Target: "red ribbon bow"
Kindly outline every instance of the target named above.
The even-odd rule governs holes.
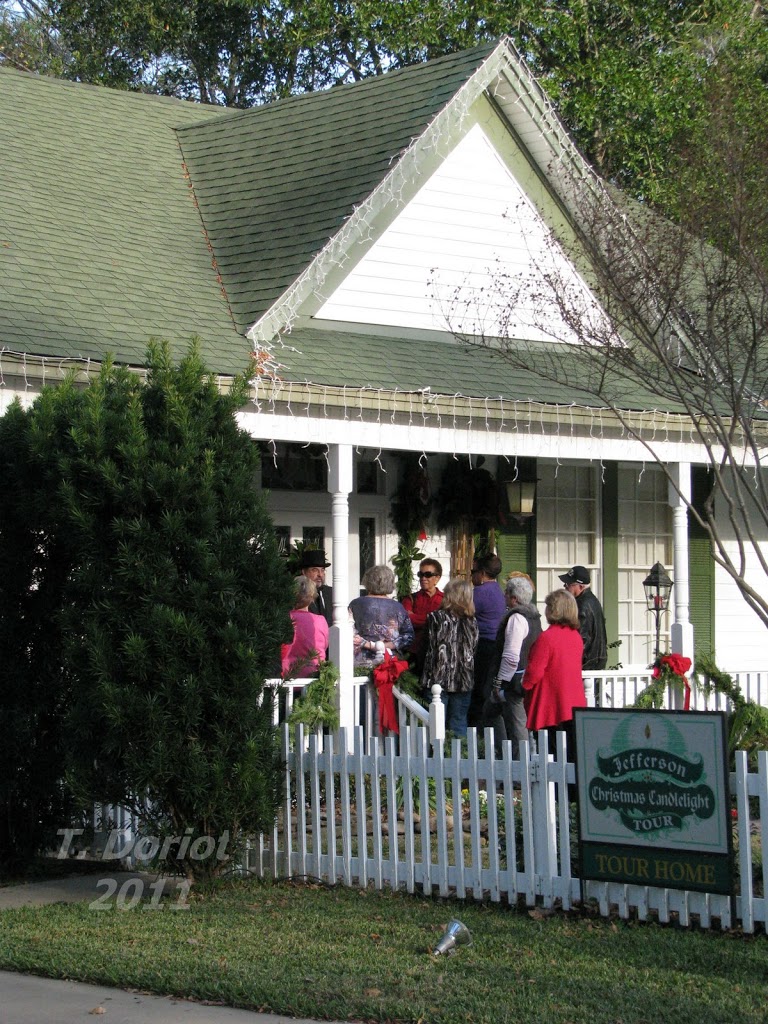
[[[372,678],[378,694],[378,715],[380,736],[389,731],[398,734],[399,729],[394,697],[392,689],[397,679],[408,667],[408,661],[395,659],[387,650],[384,656],[384,661],[373,669]]]
[[[691,659],[677,653],[674,653],[666,655],[662,655],[659,659],[653,670],[653,677],[658,678],[662,673],[662,669],[667,668],[673,673],[681,678],[684,684],[684,710],[690,710],[691,687],[686,674],[690,669],[692,664]]]

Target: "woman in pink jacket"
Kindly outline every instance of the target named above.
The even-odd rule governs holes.
[[[551,592],[545,600],[545,616],[550,626],[532,644],[523,681],[524,697],[528,730],[533,731],[546,728],[550,733],[550,751],[554,750],[554,733],[564,730],[568,738],[568,748],[572,746],[573,708],[586,706],[586,701],[582,673],[583,644],[579,631],[578,607],[575,598],[564,589]]]
[[[290,613],[294,633],[293,642],[282,645],[281,652],[282,672],[283,678],[307,678],[317,675],[320,661],[325,659],[329,638],[328,626],[324,616],[309,611],[309,607],[316,599],[317,589],[313,581],[302,575],[295,579],[296,597],[294,609]]]

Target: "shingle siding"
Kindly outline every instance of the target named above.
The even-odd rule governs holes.
[[[180,124],[215,119],[224,112],[187,103],[69,83],[4,69],[0,71],[0,306],[0,344],[7,349],[55,357],[102,357],[108,349],[120,362],[141,363],[149,337],[164,337],[184,344],[191,335],[200,335],[209,361],[222,371],[239,369],[247,363],[249,345],[237,334],[213,269],[200,216],[187,181],[174,128]]]

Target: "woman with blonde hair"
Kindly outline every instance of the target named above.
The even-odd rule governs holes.
[[[582,675],[582,662],[583,644],[579,631],[578,607],[575,598],[566,590],[560,589],[548,594],[545,603],[545,615],[549,626],[536,640],[530,649],[527,666],[523,679],[524,701],[527,717],[527,729],[531,731],[547,728],[550,732],[550,743],[553,750],[554,733],[561,730],[566,731],[569,747],[572,742],[573,708],[587,706]]]
[[[471,700],[474,680],[474,658],[479,636],[473,599],[473,587],[468,581],[456,578],[449,581],[445,588],[441,607],[428,615],[426,622],[426,648],[422,684],[428,688],[437,683],[442,687],[442,699],[446,707],[446,727],[458,736],[465,737],[467,732],[467,717]]]

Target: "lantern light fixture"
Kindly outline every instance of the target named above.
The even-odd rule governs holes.
[[[660,624],[662,614],[668,609],[673,582],[661,562],[656,562],[650,570],[648,575],[643,582],[647,608],[655,615],[656,651],[656,660],[660,655]]]
[[[519,478],[513,481],[507,481],[506,486],[510,515],[521,525],[525,525],[534,515],[536,488],[536,480],[523,480]]]

